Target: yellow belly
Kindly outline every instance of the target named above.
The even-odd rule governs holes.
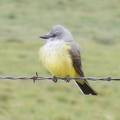
[[[51,45],[46,45],[40,50],[40,54],[41,58],[43,64],[52,75],[59,76],[68,76],[68,75],[72,77],[76,76],[76,72],[75,71],[72,63],[71,56],[70,57],[68,49],[70,49],[68,45],[66,44],[64,43],[66,42],[58,42],[54,43],[49,44]]]

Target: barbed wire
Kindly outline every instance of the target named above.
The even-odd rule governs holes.
[[[120,78],[105,77],[61,77],[55,76],[51,77],[39,76],[38,75],[37,71],[35,75],[30,77],[26,76],[21,76],[23,77],[19,76],[15,77],[16,76],[1,76],[0,74],[0,80],[33,80],[34,83],[36,80],[51,80],[55,82],[57,82],[58,79],[62,80],[66,80],[64,81],[68,82],[72,80],[85,80],[98,81],[98,80],[101,81],[114,81],[112,80],[116,81],[120,81]]]

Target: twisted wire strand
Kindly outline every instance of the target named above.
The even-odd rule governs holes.
[[[35,81],[36,80],[53,80],[54,82],[55,78],[57,81],[57,79],[64,80],[69,80],[69,81],[74,79],[75,80],[85,80],[98,81],[98,80],[101,81],[120,81],[120,78],[105,77],[62,77],[54,76],[50,77],[42,76],[38,76],[37,72],[36,71],[36,75],[32,76],[28,77],[30,76],[4,76],[0,75],[0,80],[31,80]]]

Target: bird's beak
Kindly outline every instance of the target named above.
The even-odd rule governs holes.
[[[48,39],[52,37],[53,37],[53,35],[49,33],[47,34],[39,37],[43,39]]]

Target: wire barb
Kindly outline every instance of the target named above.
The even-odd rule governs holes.
[[[38,73],[36,71],[36,75],[32,77],[33,81],[34,84],[35,82],[38,78]]]

